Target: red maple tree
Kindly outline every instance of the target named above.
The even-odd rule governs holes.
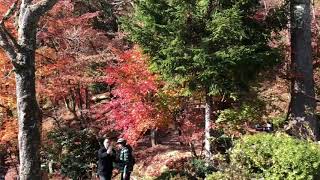
[[[99,113],[98,118],[107,125],[102,127],[102,131],[106,131],[113,129],[122,131],[122,134],[129,142],[134,144],[148,129],[156,129],[165,126],[170,118],[168,118],[169,114],[166,108],[166,106],[161,103],[161,98],[158,93],[162,83],[159,79],[158,76],[150,71],[148,65],[147,56],[142,55],[141,51],[136,48],[135,49],[122,52],[117,51],[118,61],[107,68],[106,73],[106,83],[114,87],[112,91],[112,99],[98,108]]]

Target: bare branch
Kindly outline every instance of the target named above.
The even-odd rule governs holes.
[[[10,41],[7,36],[5,32],[5,28],[4,30],[3,26],[0,26],[0,47],[2,47],[10,58],[13,63],[16,60],[17,54],[14,47],[10,42]]]
[[[11,117],[13,116],[12,111],[10,108],[1,104],[0,103],[0,108],[5,109],[7,115]]]
[[[0,103],[0,108],[8,109],[7,108],[7,107],[1,104]]]
[[[61,122],[62,120],[61,119],[47,113],[44,113],[43,109],[42,111],[42,115],[48,117],[48,118],[52,118],[55,122],[59,129],[62,129]]]
[[[13,15],[14,15],[15,10],[16,11],[19,0],[16,0],[10,7],[3,17],[0,21],[0,29],[1,33],[0,38],[0,46],[1,46],[7,51],[9,48],[10,50],[8,51],[15,51],[19,49],[19,46],[16,40],[6,28],[4,23]],[[13,54],[13,53],[9,52],[11,54],[10,57],[11,59]],[[8,47],[11,46],[10,48]]]
[[[51,9],[58,1],[59,0],[43,0],[39,2],[30,6],[31,11],[32,11],[34,16],[39,16],[37,17],[41,16]]]
[[[12,44],[13,47],[16,52],[19,52],[20,48],[20,46],[17,42],[17,41],[10,32],[6,29],[4,25],[0,24],[1,27],[2,25],[2,30],[5,35],[6,35],[8,39]]]
[[[10,18],[14,13],[17,8],[17,7],[19,0],[16,0],[10,7],[8,11],[6,13],[2,19],[1,21],[0,19],[0,24],[2,24]]]

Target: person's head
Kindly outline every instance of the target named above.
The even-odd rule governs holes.
[[[103,143],[104,146],[107,150],[110,145],[110,139],[108,138],[106,138]]]
[[[113,146],[111,140],[108,138],[106,138],[103,143],[104,146],[107,151],[108,154],[112,154],[113,152],[112,153]]]
[[[117,141],[117,146],[120,148],[124,147],[126,144],[126,140],[122,138],[119,138]]]

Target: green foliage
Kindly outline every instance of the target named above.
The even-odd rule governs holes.
[[[270,120],[274,127],[274,128],[278,129],[284,127],[284,126],[287,122],[286,120],[286,116],[287,115],[284,114],[271,118],[271,120]]]
[[[221,172],[216,172],[208,176],[207,177],[206,179],[209,180],[227,180],[228,179],[227,175]]]
[[[237,125],[246,122],[257,122],[262,119],[260,118],[263,116],[261,116],[263,108],[263,104],[259,103],[245,103],[240,106],[241,107],[236,108],[232,108],[226,109],[221,111],[218,117],[216,122],[230,125]]]
[[[113,11],[113,7],[112,6],[108,1],[86,0],[78,0],[74,2],[75,4],[74,14],[78,16],[82,15],[89,12],[90,13],[99,11],[99,15],[98,17],[93,19],[92,24],[95,29],[98,29],[103,30],[107,32],[115,32],[119,29],[118,28],[117,20]]]
[[[236,167],[243,168],[250,174],[251,178],[278,179],[289,179],[295,180],[299,179],[304,180],[310,179],[310,180],[319,178],[320,166],[320,148],[318,145],[304,141],[295,139],[287,135],[281,134],[266,134],[262,133],[260,134],[245,136],[237,142],[231,154],[231,164]]]
[[[283,29],[286,29],[288,24],[289,10],[289,2],[291,1],[285,1],[281,6],[274,8],[276,9],[271,9],[268,16],[267,15],[266,20],[267,26],[275,30],[275,32],[279,32]]]
[[[267,27],[265,22],[261,22],[252,18],[260,7],[260,2],[256,0],[226,1],[219,0],[215,1],[206,0],[194,1],[160,0],[138,0],[135,7],[134,14],[124,22],[124,29],[130,33],[130,37],[132,41],[139,44],[143,49],[147,53],[152,56],[152,69],[161,74],[166,81],[175,84],[180,84],[192,91],[206,91],[213,95],[221,92],[230,93],[240,90],[246,87],[249,81],[253,79],[258,72],[274,64],[279,57],[276,50],[269,47],[268,43],[271,37],[272,29]]]
[[[203,178],[208,174],[212,173],[215,170],[213,166],[209,165],[207,165],[206,161],[203,159],[199,158],[195,158],[193,159],[192,159],[190,163],[192,168],[194,169],[195,175],[195,176]]]
[[[213,139],[211,143],[214,151],[218,153],[224,154],[228,152],[227,151],[233,146],[233,139],[225,134],[223,134],[217,137],[213,137],[212,139]]]
[[[53,131],[48,134],[48,139],[52,142],[45,146],[47,154],[46,160],[48,161],[52,160],[57,163],[61,165],[61,173],[66,176],[73,179],[87,179],[91,177],[92,173],[92,165],[96,163],[96,152],[99,147],[99,143],[94,134],[89,130],[85,129],[81,130],[66,128],[58,129]]]
[[[90,92],[94,94],[104,93],[105,92],[110,91],[110,86],[109,86],[105,83],[100,82],[96,82],[96,83],[91,84],[89,87]]]
[[[228,167],[228,168],[223,171],[223,172],[221,171],[215,172],[211,174],[206,177],[206,180],[240,180],[246,180],[251,179],[249,173],[239,167]]]
[[[188,174],[176,171],[167,171],[163,173],[158,177],[154,179],[156,180],[195,180],[197,179]]]
[[[175,178],[180,179],[178,178],[198,179],[202,179],[206,177],[206,175],[210,174],[216,170],[213,164],[207,163],[206,162],[203,158],[199,157],[192,157],[194,158],[188,157],[190,158],[184,158],[177,160],[179,161],[174,161],[166,166],[168,167],[168,171],[163,172],[157,179],[168,179]]]

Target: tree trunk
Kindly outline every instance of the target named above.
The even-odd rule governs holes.
[[[291,0],[290,10],[291,16],[291,69],[294,75],[292,82],[291,97],[291,103],[289,115],[290,124],[289,125],[289,132],[300,138],[306,139],[319,140],[319,132],[318,123],[315,114],[316,101],[315,97],[313,73],[312,55],[311,38],[311,23],[310,4],[310,0]]]
[[[40,148],[40,119],[41,121],[40,113],[36,99],[35,92],[35,80],[34,82],[35,75],[34,68],[27,68],[22,69],[16,72],[16,80],[17,102],[18,116],[19,128],[19,132],[18,137],[19,141],[20,173],[20,180],[36,180],[41,179],[40,172],[40,156],[39,152]],[[26,58],[31,58],[30,56]]]
[[[6,151],[4,152],[0,152],[0,179],[4,179],[7,172],[7,167],[8,169],[6,162],[7,153]]]
[[[205,137],[204,144],[205,156],[207,160],[211,160],[210,159],[212,155],[211,150],[211,134],[210,134],[212,122],[212,111],[213,101],[211,96],[207,95],[206,94],[205,101],[206,99],[205,112]]]
[[[43,0],[35,2],[31,0],[21,0],[23,1],[17,1],[10,7],[8,12],[3,17],[0,21],[0,47],[3,48],[9,57],[15,69],[16,85],[17,109],[19,129],[18,137],[19,143],[19,158],[20,162],[19,167],[19,180],[41,180],[40,165],[40,133],[41,119],[40,110],[36,99],[35,80],[35,59],[36,41],[37,25],[41,16],[53,7],[57,0]],[[19,9],[18,18],[17,16],[18,34],[16,39],[5,26],[4,21],[8,20],[14,13],[18,9]],[[20,8],[16,7],[20,2]]]
[[[18,114],[19,133],[18,135],[19,145],[20,169],[19,167],[20,176],[20,180],[27,180],[32,179],[36,180],[41,179],[40,166],[40,128],[41,122],[40,110],[36,99],[35,80],[35,60],[36,38],[36,25],[37,19],[32,20],[27,17],[31,15],[29,10],[25,10],[21,9],[21,16],[19,17],[18,42],[21,50],[18,52],[17,61],[19,65],[15,67],[16,85],[17,108]]]
[[[156,146],[158,142],[157,141],[157,133],[156,129],[151,129],[151,133],[150,137],[151,141],[151,145],[152,147]]]

